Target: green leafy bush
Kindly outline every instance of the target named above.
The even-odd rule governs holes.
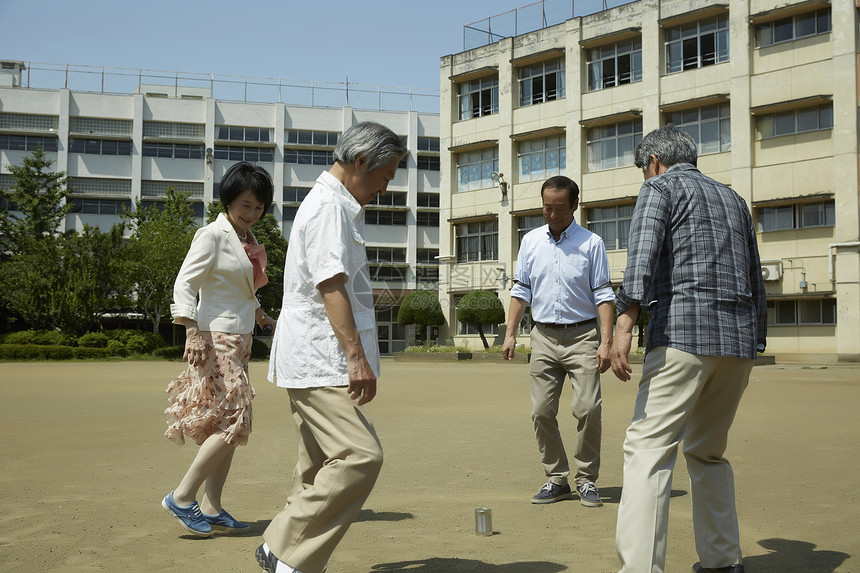
[[[164,343],[160,336],[144,332],[139,332],[129,338],[125,346],[128,351],[132,353],[143,354],[148,354],[153,352],[158,347],[163,345]]]
[[[153,355],[162,358],[173,360],[182,360],[185,346],[162,346],[164,347],[157,348],[153,351]]]
[[[110,356],[126,356],[128,352],[124,344],[117,340],[109,340],[106,348]]]
[[[468,353],[472,352],[468,347],[462,346],[431,346],[410,346],[405,348],[404,351],[409,353],[418,352],[427,352],[434,353],[449,352]]]
[[[80,359],[104,359],[109,357],[110,353],[107,348],[95,347],[80,347],[73,348],[73,357]]]
[[[58,331],[42,330],[27,330],[10,333],[6,335],[4,343],[9,344],[69,346],[74,346],[76,342],[75,336]]]
[[[78,340],[78,347],[97,348],[106,348],[108,344],[108,338],[103,332],[93,332],[82,335]]]
[[[4,344],[0,346],[0,360],[66,360],[74,357],[74,348],[67,346],[58,346],[27,344]]]

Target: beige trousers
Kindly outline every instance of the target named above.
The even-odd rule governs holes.
[[[560,486],[568,483],[570,467],[557,420],[561,393],[568,375],[571,380],[573,394],[571,411],[577,422],[577,431],[574,448],[575,485],[598,480],[600,460],[602,400],[596,354],[599,343],[599,331],[593,322],[582,327],[556,330],[537,325],[531,330],[530,389],[534,430],[547,480]]]
[[[300,437],[298,459],[293,476],[292,487],[285,507],[270,523],[263,536],[272,552],[283,562],[305,573],[322,573],[333,551],[352,523],[374,486],[383,461],[382,447],[366,410],[349,397],[345,387],[324,387],[307,389],[289,389],[291,408]]]
[[[741,556],[732,467],[723,456],[727,446],[727,435],[748,382],[753,363],[751,359],[696,355],[667,347],[657,347],[647,354],[636,401],[633,419],[625,435],[623,489],[617,520],[616,545],[623,573],[664,573],[672,474],[681,440],[691,482],[690,487],[696,548],[701,562],[706,569],[728,566],[741,562]]]

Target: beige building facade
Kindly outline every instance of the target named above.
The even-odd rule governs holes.
[[[542,224],[540,184],[551,175],[565,174],[582,187],[576,222],[599,234],[607,245],[614,287],[621,284],[626,262],[627,231],[643,174],[633,166],[633,151],[644,134],[671,121],[692,134],[699,145],[699,170],[733,188],[747,201],[756,223],[768,297],[768,353],[784,360],[858,361],[860,357],[860,220],[858,188],[858,3],[853,0],[726,0],[718,3],[687,0],[642,0],[441,58],[441,169],[440,294],[449,322],[448,336],[460,344],[480,345],[476,332],[456,320],[456,303],[467,292],[478,289],[496,291],[506,308],[521,235]],[[520,343],[527,343],[528,324],[522,324]],[[504,326],[494,326],[493,334],[504,333]]]
[[[377,314],[378,338],[383,355],[403,350],[414,335],[414,328],[398,325],[397,316],[402,299],[416,289],[435,290],[439,277],[439,114],[412,110],[409,101],[404,109],[372,109],[350,106],[298,105],[277,101],[238,101],[221,99],[209,88],[140,84],[135,93],[28,87],[29,64],[0,60],[0,187],[8,187],[13,181],[9,165],[19,165],[28,153],[40,145],[57,170],[68,174],[74,208],[66,218],[66,229],[82,230],[85,224],[106,230],[121,220],[120,214],[140,199],[144,204],[162,202],[169,187],[186,192],[202,226],[207,205],[218,200],[218,185],[226,170],[237,161],[250,161],[266,169],[273,178],[275,190],[272,212],[288,239],[297,209],[321,173],[333,164],[332,152],[340,134],[354,124],[370,120],[384,124],[400,136],[410,151],[385,193],[366,207],[365,236]],[[386,88],[379,86],[380,99]]]

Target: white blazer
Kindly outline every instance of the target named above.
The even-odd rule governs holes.
[[[174,302],[170,308],[174,324],[180,316],[195,320],[202,331],[215,331],[236,334],[252,333],[255,322],[255,311],[260,305],[255,296],[252,265],[234,229],[225,214],[221,213],[211,224],[198,229],[176,279],[174,287]]]

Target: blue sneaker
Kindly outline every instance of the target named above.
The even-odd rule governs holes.
[[[570,487],[568,484],[562,485],[555,484],[551,482],[546,482],[541,488],[533,497],[531,502],[535,504],[546,504],[568,499],[572,498],[572,492]]]
[[[249,524],[237,520],[230,515],[226,510],[222,509],[218,515],[212,515],[201,513],[206,522],[213,528],[218,528],[230,530],[240,530],[249,528]]]
[[[172,491],[162,500],[162,505],[166,511],[176,518],[183,527],[190,532],[198,536],[205,537],[210,536],[212,532],[210,524],[204,518],[202,513],[196,501],[193,501],[189,506],[185,507],[177,505],[173,498]]]

